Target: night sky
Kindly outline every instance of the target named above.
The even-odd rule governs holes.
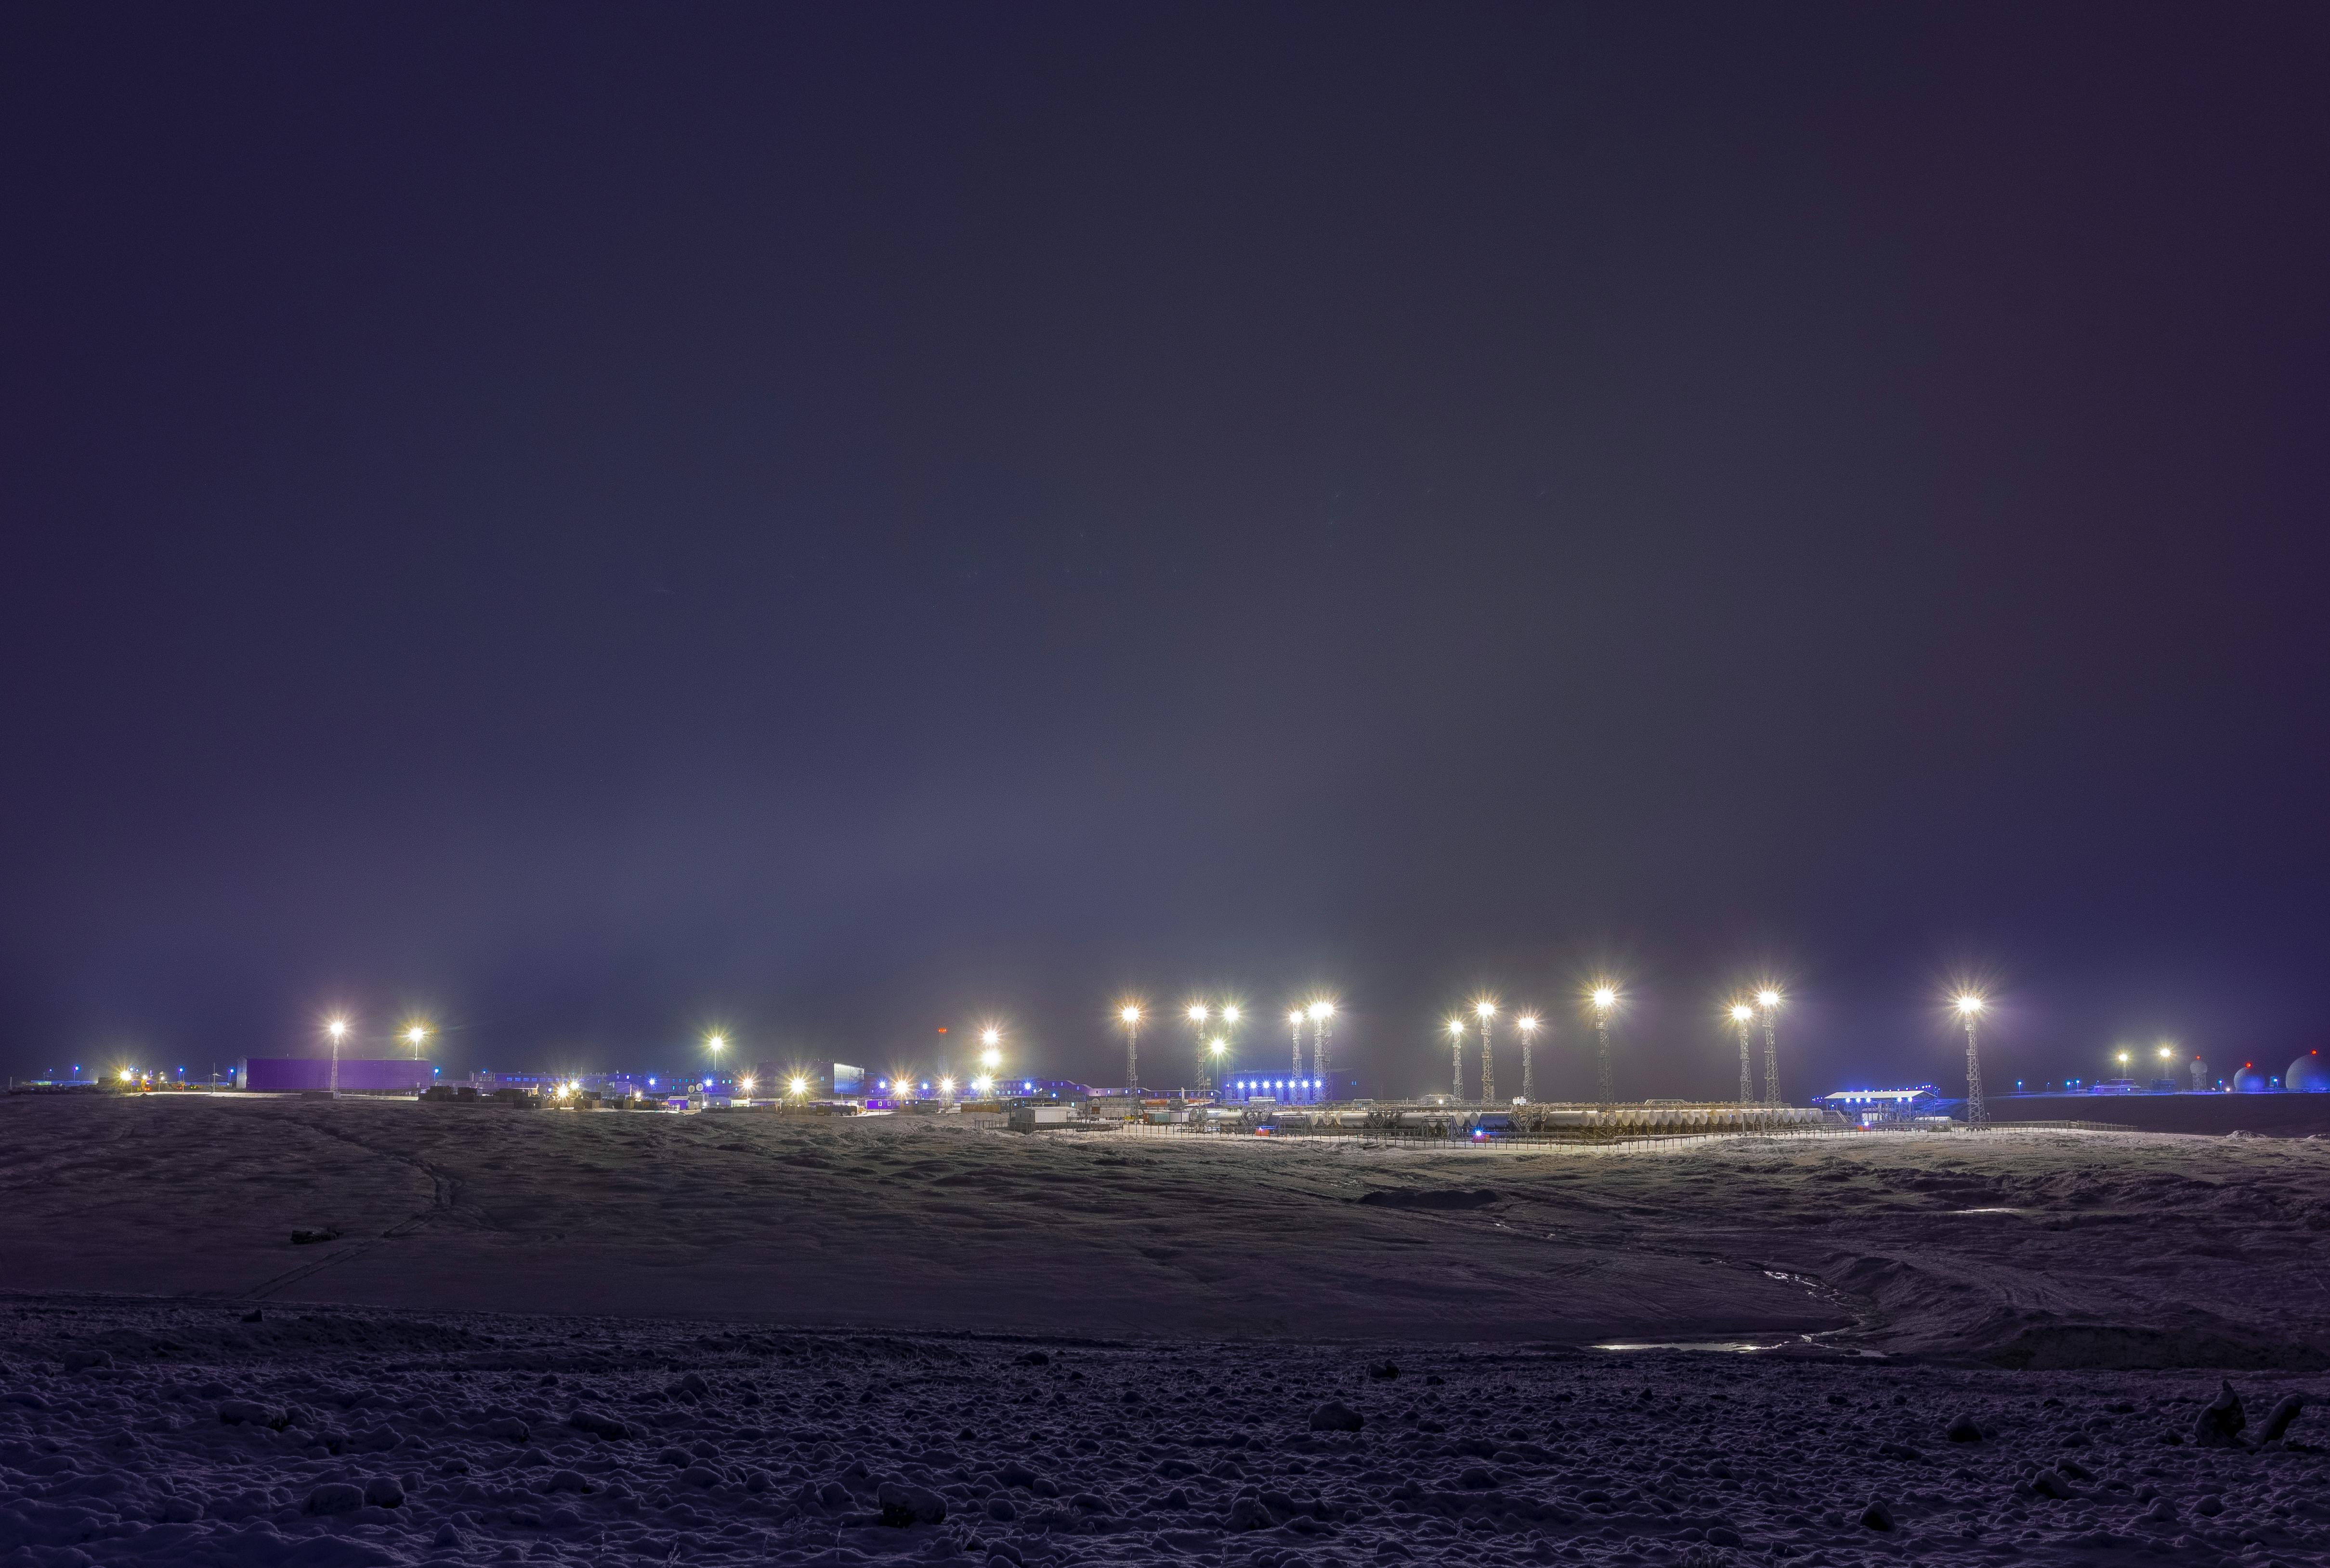
[[[1016,1065],[1117,1082],[1109,1005],[1235,991],[1267,1017],[1321,987],[1343,999],[1339,1052],[1378,1093],[1444,1084],[1441,1019],[1482,987],[1557,1025],[1541,1093],[1590,1092],[1577,990],[1597,971],[1624,980],[1620,1095],[1733,1093],[1719,1001],[1762,972],[1787,982],[1787,1093],[1954,1072],[1942,988],[1977,975],[1995,996],[1991,1081],[2100,1072],[2110,1045],[2174,1038],[2223,1070],[2330,1044],[2330,616],[2322,537],[2330,477],[2330,12],[2309,6],[177,6],[9,5],[1,23],[0,413],[0,1059],[19,1076],[74,1062],[187,1064],[308,1049],[335,1007],[373,1042],[417,1010],[450,1067],[677,1066],[715,1023],[759,1058],[908,1062],[991,1013],[1012,1025]],[[1187,1082],[1189,1032],[1171,1020],[1143,1044],[1151,1081]],[[1283,1023],[1263,1025],[1248,1056],[1283,1062]]]

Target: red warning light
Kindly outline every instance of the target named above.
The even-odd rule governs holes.
[[[945,1026],[939,1026],[936,1032],[942,1034],[948,1033],[948,1028]]]

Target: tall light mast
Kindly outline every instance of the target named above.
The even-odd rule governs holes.
[[[1190,1004],[1185,1013],[1192,1025],[1198,1040],[1198,1076],[1201,1089],[1210,1091],[1210,1072],[1207,1045],[1207,1026],[1212,1016],[1211,1009],[1203,1002]]]
[[[1599,1104],[1605,1108],[1613,1104],[1609,1031],[1610,1018],[1618,997],[1615,987],[1605,983],[1596,986],[1590,995],[1595,1013],[1598,1041],[1598,1077]]]
[[[1143,1013],[1138,1005],[1129,1003],[1122,1006],[1119,1016],[1127,1034],[1127,1091],[1134,1099],[1138,1096],[1137,1038]]]
[[[1305,1015],[1303,1009],[1298,1007],[1291,1010],[1288,1015],[1292,1036],[1292,1055],[1291,1074],[1299,1078],[1302,1071],[1302,1034]]]
[[[1327,1092],[1330,1032],[1335,1008],[1332,1003],[1322,998],[1312,1002],[1308,1011],[1313,1025],[1313,1076],[1317,1082],[1316,1096],[1322,1100]],[[1297,1071],[1300,1076],[1299,1062]]]
[[[1776,1036],[1776,1013],[1782,1002],[1781,994],[1775,988],[1768,987],[1758,992],[1757,1002],[1763,1015],[1765,1041],[1765,1102],[1776,1108],[1782,1103],[1778,1080]]]
[[[1493,1001],[1485,998],[1476,1003],[1474,1010],[1480,1023],[1482,1036],[1482,1101],[1484,1106],[1494,1104],[1493,1066],[1492,1025],[1498,1007]]]
[[[1739,1049],[1739,1101],[1744,1108],[1755,1100],[1751,1040],[1754,1009],[1745,1003],[1737,1003],[1729,1010],[1729,1015],[1738,1030]]]
[[[1522,1099],[1524,1102],[1534,1103],[1532,1048],[1534,1034],[1541,1025],[1540,1018],[1532,1014],[1525,1014],[1516,1018],[1515,1026],[1520,1034],[1522,1046]]]
[[[1956,1005],[1966,1035],[1967,1121],[1970,1129],[1984,1129],[1989,1125],[1981,1077],[1976,1033],[1976,1020],[1985,1005],[1978,995],[1969,992],[1958,996]]]
[[[1463,1104],[1463,1068],[1462,1062],[1465,1026],[1461,1017],[1451,1017],[1446,1024],[1451,1040],[1452,1060],[1452,1097],[1454,1103]]]

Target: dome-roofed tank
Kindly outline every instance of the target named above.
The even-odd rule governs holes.
[[[2287,1091],[2298,1092],[2330,1092],[2330,1061],[2317,1051],[2298,1057],[2291,1063],[2284,1076],[2284,1086]]]
[[[2233,1088],[2236,1092],[2251,1093],[2268,1092],[2269,1089],[2269,1082],[2266,1075],[2252,1065],[2245,1064],[2234,1076]]]

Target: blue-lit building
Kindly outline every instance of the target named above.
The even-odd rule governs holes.
[[[1359,1097],[1359,1081],[1341,1072],[1332,1070],[1322,1077],[1280,1070],[1235,1071],[1224,1074],[1217,1084],[1217,1097],[1225,1102],[1241,1104],[1255,1100],[1269,1100],[1280,1104],[1315,1104],[1348,1100]]]

